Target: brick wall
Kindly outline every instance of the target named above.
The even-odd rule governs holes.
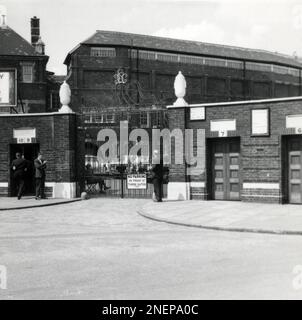
[[[170,127],[174,128],[178,126],[183,129],[183,119],[186,119],[185,128],[204,129],[206,138],[208,143],[212,138],[218,137],[218,132],[210,132],[210,126],[211,120],[236,119],[236,131],[228,132],[228,136],[236,137],[240,137],[240,162],[241,192],[240,196],[243,201],[275,202],[279,203],[287,201],[286,172],[284,157],[286,158],[284,138],[294,133],[291,129],[286,129],[286,115],[302,114],[302,98],[291,101],[270,101],[259,103],[244,103],[237,105],[231,104],[227,105],[213,105],[205,106],[206,114],[206,120],[202,121],[189,121],[189,108],[173,108],[169,109],[169,119]],[[270,132],[269,136],[262,136],[256,137],[251,135],[251,109],[257,109],[268,108],[270,113]],[[190,182],[204,182],[205,188],[198,186],[191,186],[191,198],[205,198],[209,190],[209,179],[206,173],[196,176],[191,177]],[[181,171],[171,170],[175,175],[174,179],[178,181],[188,181],[188,177],[180,177],[187,170],[182,167]],[[278,186],[280,188],[257,188],[257,183]],[[205,147],[205,153],[208,157],[207,162],[207,172],[209,169],[210,162],[208,149]],[[243,188],[243,183],[247,186],[255,184],[252,188],[247,187]]]
[[[90,107],[96,104],[100,107],[107,107],[117,102],[112,100],[114,84],[113,76],[118,68],[124,67],[128,75],[129,82],[138,80],[144,90],[145,95],[153,93],[167,105],[172,103],[175,99],[173,85],[175,77],[180,69],[187,79],[187,100],[193,103],[239,100],[294,96],[301,94],[301,85],[298,77],[270,72],[246,71],[236,69],[203,65],[197,65],[186,63],[179,63],[128,58],[128,48],[116,48],[117,56],[113,58],[105,57],[90,57],[90,47],[82,46],[72,55],[71,74],[69,81],[74,93],[73,104],[77,110],[82,105]],[[131,95],[136,101],[136,92]]]
[[[78,117],[74,114],[69,114],[51,113],[53,114],[27,115],[10,115],[0,116],[0,183],[10,183],[10,145],[17,143],[13,136],[13,130],[23,128],[36,128],[36,138],[34,142],[39,144],[39,149],[43,154],[45,159],[48,161],[46,182],[57,183],[66,183],[79,182],[79,176],[82,176],[84,164],[84,135],[81,130],[78,130]],[[1,188],[0,193],[3,195],[8,193],[7,188]],[[82,190],[79,185],[78,192]]]

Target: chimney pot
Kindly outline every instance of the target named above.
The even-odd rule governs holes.
[[[40,19],[35,16],[32,18],[31,19],[31,43],[34,47],[37,42],[38,42],[40,35]]]

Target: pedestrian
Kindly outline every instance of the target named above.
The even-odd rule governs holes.
[[[151,177],[154,189],[154,196],[155,194],[154,201],[157,202],[162,202],[163,190],[163,165],[161,160],[160,162],[160,158],[158,150],[154,150],[153,157],[152,161],[153,163],[151,170]]]
[[[25,174],[27,170],[27,163],[25,159],[23,159],[21,153],[17,152],[16,154],[16,158],[12,162],[11,168],[13,171],[13,177],[14,183],[17,188],[17,196],[18,200],[20,200],[23,194],[24,190],[25,178]]]
[[[36,189],[36,194],[35,199],[37,200],[42,199],[46,199],[45,193],[45,187],[46,169],[46,165],[47,161],[43,159],[42,153],[40,152],[39,151],[37,159],[34,160],[35,171]]]

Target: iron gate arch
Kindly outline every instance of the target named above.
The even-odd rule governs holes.
[[[93,175],[93,179],[90,179],[85,176],[86,193],[87,192],[94,196],[109,197],[132,198],[152,198],[153,194],[153,185],[151,179],[151,166],[150,155],[148,163],[139,163],[135,166],[132,162],[124,165],[122,170],[120,155],[118,153],[119,163],[104,164],[100,164],[97,158],[97,151],[101,143],[97,141],[97,134],[102,129],[109,128],[115,130],[119,135],[120,121],[127,121],[129,131],[139,128],[147,130],[150,134],[153,129],[163,129],[168,127],[168,114],[166,109],[160,108],[154,108],[154,106],[140,110],[128,108],[120,109],[109,108],[105,111],[94,108],[84,109],[81,115],[81,124],[85,131],[85,166],[90,165]],[[134,174],[145,175],[147,180],[147,185],[146,189],[129,189],[127,186],[127,175]],[[167,196],[167,179],[165,179],[163,187],[163,197]],[[132,147],[131,142],[129,142],[129,149]],[[153,143],[149,141],[150,148]],[[152,154],[150,149],[149,155]]]

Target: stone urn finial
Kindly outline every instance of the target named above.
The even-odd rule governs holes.
[[[72,109],[69,106],[70,101],[71,103],[71,91],[69,86],[67,82],[65,81],[64,81],[60,88],[59,94],[60,98],[60,103],[61,101],[62,106],[59,111],[61,113],[73,113]]]
[[[184,97],[186,93],[186,81],[181,71],[180,70],[178,74],[175,78],[174,85],[175,94],[177,98],[178,99],[174,102],[173,106],[178,107],[183,107],[188,105],[188,104],[184,99]]]

